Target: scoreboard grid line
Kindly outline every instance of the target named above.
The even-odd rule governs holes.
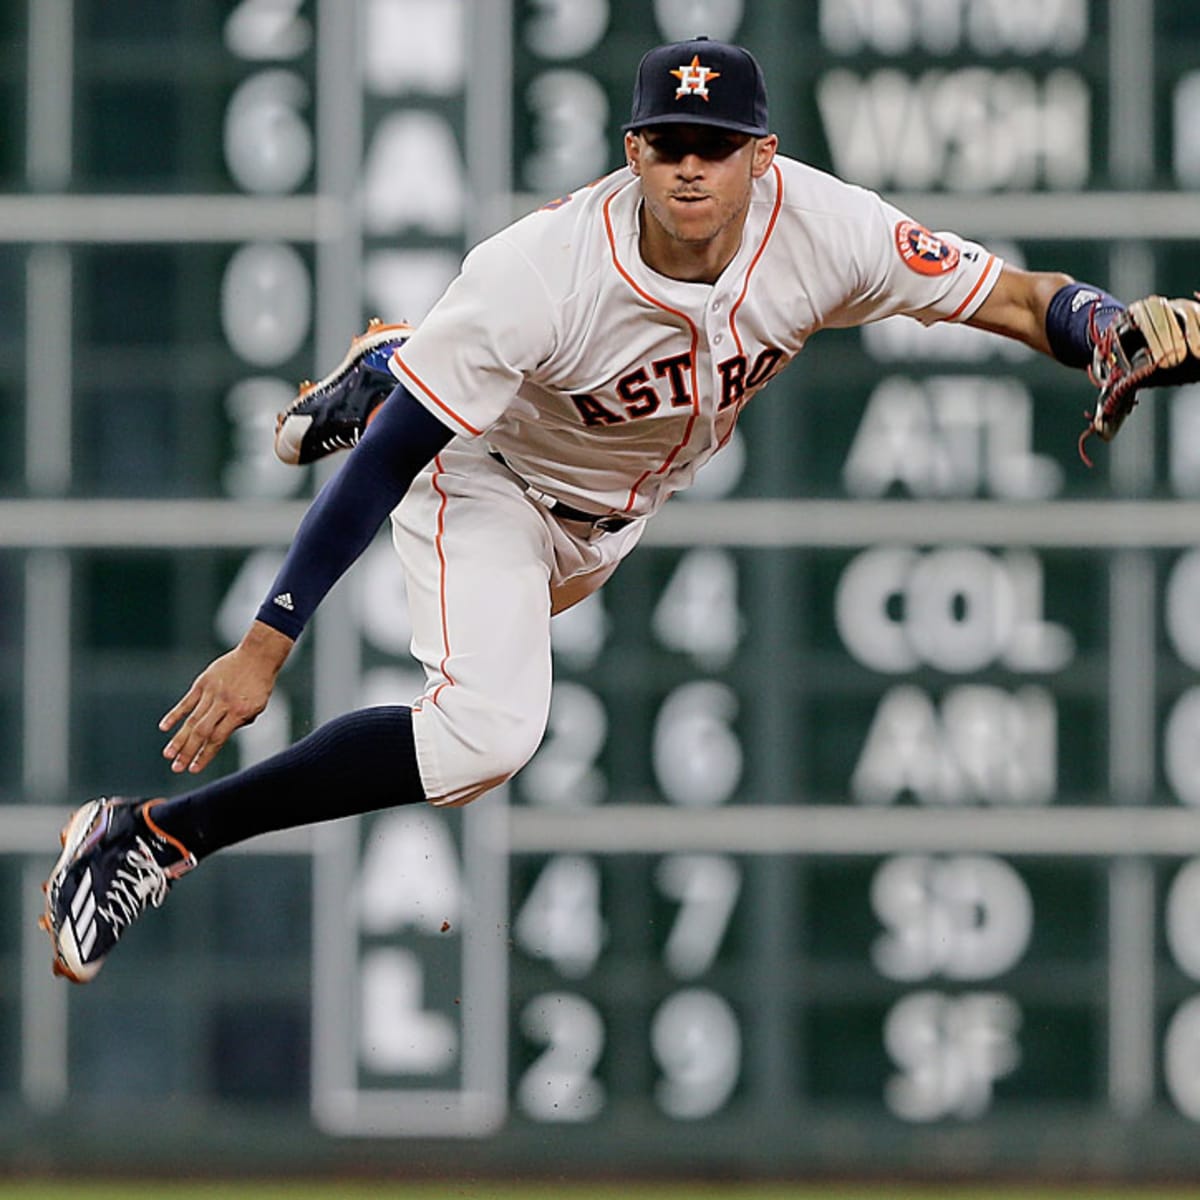
[[[625,854],[718,853],[764,856],[868,856],[913,853],[985,853],[997,856],[1085,858],[1183,858],[1200,854],[1200,810],[1146,806],[1118,808],[1096,805],[1029,808],[882,808],[798,803],[790,806],[734,804],[702,811],[646,804],[610,804],[584,809],[554,811],[538,808],[508,807],[507,820],[490,826],[491,836],[512,854]],[[0,805],[0,855],[52,854],[70,809],[60,806]],[[316,840],[307,828],[266,835],[230,848],[232,854],[313,854]]]
[[[324,192],[275,197],[213,193],[159,195],[131,193],[64,194],[60,193],[0,194],[0,244],[77,243],[238,243],[257,239],[308,242],[336,241],[352,219],[340,197]],[[1200,208],[1189,191],[1097,191],[962,193],[885,191],[886,198],[903,211],[917,213],[926,224],[975,236],[1021,240],[1069,241],[1106,240],[1190,242],[1200,239]],[[507,199],[479,196],[478,215],[481,230],[501,223],[496,217],[513,218],[539,207],[548,197],[532,193],[509,193]],[[1131,225],[1130,214],[1136,212],[1136,226]]]
[[[799,804],[792,806],[735,805],[700,811],[642,805],[610,805],[567,813],[525,809],[510,809],[510,849],[522,853],[719,853],[759,855],[846,856],[915,853],[986,853],[998,856],[1127,857],[1183,857],[1200,852],[1200,812],[1190,810],[1088,806],[1028,809],[886,809]]]
[[[234,245],[253,240],[309,242],[337,241],[349,219],[340,200],[327,194],[263,197],[236,194],[148,195],[124,194],[0,194],[0,244],[218,243]]]
[[[649,522],[643,544],[658,547],[725,546],[751,548],[823,548],[875,546],[883,543],[1001,545],[1012,544],[1051,549],[1165,549],[1191,547],[1200,543],[1200,500],[1103,500],[1034,502],[974,501],[852,501],[816,499],[744,500],[673,502]],[[156,500],[0,500],[0,549],[74,548],[113,549],[255,548],[289,543],[308,505],[308,501]]]
[[[1196,241],[1200,236],[1200,209],[1193,194],[1185,191],[1086,191],[965,193],[882,190],[884,197],[903,212],[915,214],[932,229],[952,229],[967,237],[997,239],[1084,242],[1090,240],[1146,242]],[[530,193],[514,193],[506,217],[513,219],[545,202],[546,197]]]

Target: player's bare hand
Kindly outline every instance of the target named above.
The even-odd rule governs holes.
[[[184,696],[160,721],[159,728],[165,733],[182,723],[161,752],[175,773],[198,773],[208,765],[235,730],[253,721],[266,706],[274,686],[275,679],[294,642],[287,636],[259,622],[255,623],[237,647],[213,661],[195,680]]]

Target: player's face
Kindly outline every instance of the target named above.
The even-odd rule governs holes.
[[[671,124],[626,134],[626,150],[631,169],[641,178],[646,216],[643,229],[642,250],[648,264],[666,274],[692,278],[715,277],[737,251],[754,181],[768,169],[778,141],[773,135],[759,139],[733,131],[703,125]]]

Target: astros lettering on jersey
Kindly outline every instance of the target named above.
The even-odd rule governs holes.
[[[668,279],[644,265],[638,251],[640,188],[625,167],[516,223],[472,250],[460,275],[392,361],[392,371],[429,408],[467,437],[483,437],[528,483],[583,509],[649,516],[673,493],[689,485],[696,470],[728,440],[741,410],[822,328],[853,326],[903,312],[927,323],[967,320],[985,299],[1001,273],[1001,259],[950,233],[931,233],[873,193],[781,155],[755,184],[740,249],[715,285]]]

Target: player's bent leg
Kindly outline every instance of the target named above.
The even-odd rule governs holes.
[[[504,647],[496,657],[508,663],[510,670],[493,672],[463,649],[442,662],[441,678],[413,705],[413,730],[419,768],[427,796],[436,806],[466,804],[514,776],[532,757],[542,740],[548,719],[551,687],[551,666],[547,635],[545,651],[529,650],[519,661]],[[527,624],[539,620],[535,602],[523,608],[523,619]],[[547,587],[542,583],[541,623],[548,624]],[[510,596],[521,592],[511,578],[501,590]],[[494,596],[497,612],[511,611],[499,596]],[[514,629],[498,616],[495,630]],[[516,635],[513,642],[530,642],[529,634]]]
[[[44,885],[45,911],[40,923],[50,936],[54,950],[53,971],[79,984],[92,980],[124,931],[150,907],[161,906],[173,881],[196,865],[196,857],[179,841],[164,831],[156,822],[154,812],[164,801],[105,797],[87,802],[73,814],[62,834],[62,852]]]
[[[430,802],[438,806],[462,806],[505,782],[519,771],[536,751],[543,735],[545,722],[521,725],[519,714],[508,713],[507,718],[513,726],[500,734],[501,751],[490,760],[497,765],[503,765],[504,770],[494,777],[478,780],[466,785],[457,793],[430,796]],[[600,567],[562,582],[552,580],[550,591],[551,616],[567,610],[597,591],[616,569],[620,559],[613,558]],[[502,704],[497,710],[490,713],[492,723],[506,721],[506,715]]]
[[[553,545],[543,516],[513,483],[511,477],[478,449],[452,444],[416,482],[393,516],[394,540],[405,571],[414,654],[424,667],[428,686],[413,706],[413,729],[420,772],[426,795],[436,804],[465,804],[515,774],[535,752],[547,725],[551,690],[550,597]]]

